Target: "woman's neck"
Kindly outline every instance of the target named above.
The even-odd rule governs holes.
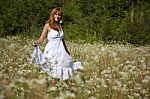
[[[61,30],[61,28],[59,22],[57,22],[56,25],[57,29],[58,27],[58,32],[62,31]]]
[[[55,21],[56,25],[60,26],[59,25],[59,21]]]

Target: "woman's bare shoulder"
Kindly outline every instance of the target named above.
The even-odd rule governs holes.
[[[50,28],[49,24],[46,23],[43,28],[42,33],[43,34],[47,34],[49,32]]]
[[[47,23],[43,26],[48,29],[49,27],[50,29],[50,25]]]

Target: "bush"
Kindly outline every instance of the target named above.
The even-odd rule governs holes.
[[[66,39],[71,40],[83,40],[86,42],[105,41],[103,42],[112,41],[116,41],[127,42],[135,44],[149,44],[150,42],[150,32],[149,34],[150,28],[150,6],[149,8],[150,1],[148,0],[107,0],[71,0],[54,0],[48,1],[38,0],[28,0],[20,1],[22,0],[8,1],[6,0],[4,3],[4,0],[0,1],[0,10],[1,14],[0,19],[0,27],[1,31],[0,32],[0,36],[15,35],[20,33],[20,35],[36,36],[41,30],[46,21],[49,17],[49,8],[50,10],[54,7],[59,6],[63,9],[64,13],[64,21],[62,25],[64,28]]]
[[[27,33],[32,33],[38,29],[36,28],[42,27],[43,23],[48,19],[49,15],[49,9],[50,9],[55,6],[55,0],[48,1],[38,0],[21,0],[9,1],[5,0],[7,1],[0,1],[3,3],[1,3],[2,5],[0,6],[3,6],[1,12],[2,13],[0,17],[1,21],[0,22],[1,22],[0,29],[1,27],[0,36],[15,35],[19,33],[23,33],[28,32],[25,34],[28,35],[32,35]]]

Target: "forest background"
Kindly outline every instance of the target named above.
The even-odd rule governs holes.
[[[44,24],[48,20],[50,12],[54,7],[60,7],[63,9],[64,15],[62,26],[64,28],[65,36],[66,40],[86,42],[92,43],[97,41],[110,42],[114,41],[121,42],[126,42],[134,44],[143,45],[150,43],[150,0],[0,0],[0,37],[4,37],[18,35],[28,37],[32,37],[36,38],[39,36]]]

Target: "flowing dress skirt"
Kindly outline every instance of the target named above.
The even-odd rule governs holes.
[[[44,53],[42,53],[39,47],[40,46],[35,47],[34,51],[32,57],[33,55],[34,61],[35,63],[40,65],[42,69],[48,73],[49,75],[50,76],[54,78],[58,78],[62,80],[66,80],[73,76],[74,71],[78,69],[82,69],[81,62],[79,61],[74,61],[72,57],[66,52],[65,48],[61,39],[55,39],[51,40],[51,41],[47,43],[45,48]]]

